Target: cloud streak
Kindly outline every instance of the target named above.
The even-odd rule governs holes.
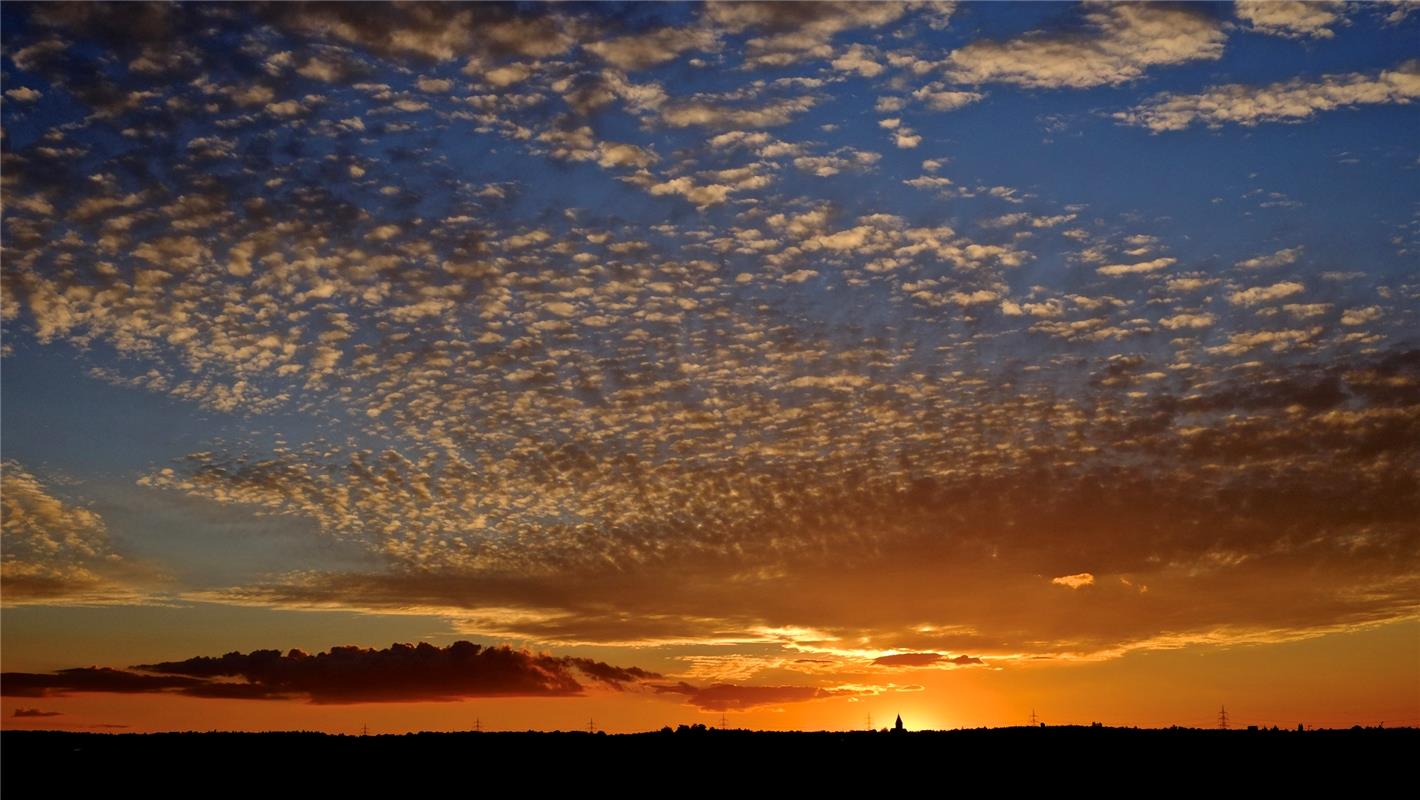
[[[1159,94],[1132,109],[1114,114],[1114,118],[1124,124],[1146,128],[1155,133],[1184,130],[1196,124],[1218,129],[1230,123],[1252,128],[1263,123],[1295,123],[1304,121],[1321,113],[1361,106],[1409,104],[1420,98],[1420,61],[1412,60],[1375,74],[1351,73],[1324,76],[1315,82],[1299,78],[1262,86],[1235,84],[1218,86],[1197,94]]]
[[[760,708],[771,708],[789,704],[839,697],[852,697],[874,692],[858,688],[825,688],[810,686],[749,686],[724,683],[699,686],[681,682],[675,684],[651,685],[656,692],[684,696],[686,703],[704,711],[745,711]]]
[[[877,666],[902,667],[960,666],[981,665],[985,663],[981,658],[964,655],[954,657],[932,652],[923,653],[904,653],[882,656],[874,659],[872,663]]]

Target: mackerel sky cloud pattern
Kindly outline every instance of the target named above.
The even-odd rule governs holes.
[[[128,604],[431,615],[482,642],[596,650],[596,664],[649,664],[635,691],[713,711],[874,697],[884,668],[950,674],[1201,644],[1286,641],[1414,618],[1420,609],[1420,217],[1416,24],[1411,6],[1299,3],[1179,4],[752,3],[588,5],[16,4],[4,7],[4,602],[7,608]],[[727,648],[748,659],[697,673],[672,657],[643,661],[633,648]],[[544,663],[548,694],[603,686],[578,664]],[[162,691],[201,692],[208,678],[169,668],[142,674]]]

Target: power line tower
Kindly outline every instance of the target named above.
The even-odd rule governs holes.
[[[1039,722],[1036,712],[1033,708],[1030,715],[1030,727],[1036,727]]]
[[[589,734],[594,734],[596,731],[594,721],[589,718],[588,729]]]
[[[475,723],[475,729],[474,727],[475,732],[481,732],[481,718],[476,718]]]
[[[368,736],[368,728],[367,724],[362,724],[362,732],[361,736],[363,737]]]
[[[873,725],[872,718],[871,714],[867,714],[867,730],[870,732],[874,730]]]
[[[1218,730],[1229,730],[1229,721],[1227,712],[1225,706],[1222,707],[1220,707],[1220,711],[1218,715]]]
[[[722,731],[727,729],[727,723],[726,716],[722,711],[722,716],[720,722],[720,728]]]

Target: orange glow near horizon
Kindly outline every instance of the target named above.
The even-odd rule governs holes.
[[[905,670],[883,675],[883,683],[922,684],[923,690],[852,698],[840,697],[741,710],[700,709],[642,691],[594,690],[572,698],[471,698],[455,702],[316,704],[291,701],[218,700],[164,695],[75,694],[65,697],[3,699],[4,729],[55,729],[142,732],[173,730],[310,730],[350,734],[367,725],[371,733],[471,730],[477,719],[484,730],[584,730],[589,720],[608,733],[642,732],[682,724],[721,725],[764,730],[848,730],[890,727],[899,713],[910,731],[1024,725],[1033,709],[1046,724],[1213,727],[1219,705],[1227,705],[1233,725],[1348,727],[1355,724],[1420,725],[1420,693],[1411,670],[1420,659],[1420,624],[1412,622],[1282,644],[1163,651],[1092,663],[1040,664],[993,669]],[[40,706],[62,716],[16,719],[15,709]],[[104,727],[122,719],[127,727]]]

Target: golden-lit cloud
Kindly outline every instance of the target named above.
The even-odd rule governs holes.
[[[1126,124],[1145,127],[1156,133],[1183,130],[1195,124],[1217,127],[1230,123],[1251,127],[1266,122],[1300,122],[1322,112],[1365,105],[1388,104],[1406,105],[1420,98],[1420,61],[1411,60],[1375,74],[1350,73],[1324,76],[1314,81],[1299,78],[1262,86],[1232,84],[1214,87],[1200,94],[1161,94],[1130,110],[1116,113],[1114,118]]]
[[[1094,576],[1089,573],[1079,573],[1077,574],[1056,577],[1051,579],[1051,583],[1075,589],[1093,585],[1095,581]]]
[[[1323,0],[1319,2],[1301,2],[1297,0],[1239,0],[1235,4],[1235,13],[1255,31],[1288,38],[1304,38],[1327,39],[1333,38],[1334,33],[1330,27],[1344,19],[1345,5],[1338,0]]]
[[[1256,256],[1237,262],[1236,266],[1243,269],[1268,269],[1286,266],[1295,263],[1303,252],[1303,247],[1294,247],[1279,250],[1271,254]]]
[[[6,606],[37,603],[61,605],[121,604],[142,602],[155,585],[156,573],[121,556],[112,546],[104,520],[90,509],[61,500],[51,493],[51,488],[16,461],[6,459],[0,472],[0,503],[3,508],[3,553],[0,558],[4,587],[3,596]]]
[[[908,4],[895,2],[834,2],[766,3],[729,1],[709,3],[705,16],[718,27],[730,33],[749,33],[745,45],[746,66],[787,66],[809,58],[826,59],[834,53],[830,42],[839,34],[857,28],[877,28],[896,21],[909,10]],[[945,17],[950,15],[952,4],[941,4],[939,9]]]
[[[1008,83],[1035,88],[1085,88],[1102,85],[1114,85],[1141,78],[1148,68],[1221,58],[1226,36],[1217,20],[1195,8],[1149,4],[1120,3],[1116,4],[1089,4],[1084,12],[1085,31],[1068,33],[1036,31],[1005,41],[980,40],[953,51],[944,63],[950,77],[962,83]]]

